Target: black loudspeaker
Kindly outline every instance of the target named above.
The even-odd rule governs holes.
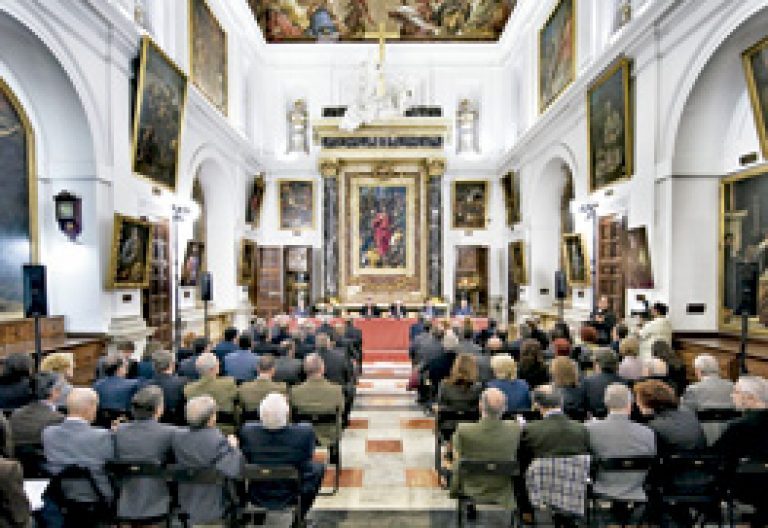
[[[26,318],[43,317],[47,317],[48,313],[47,302],[46,273],[45,266],[28,264],[23,266],[23,295],[24,313]]]
[[[738,262],[736,265],[737,276],[739,280],[738,284],[740,289],[740,303],[736,314],[741,315],[746,314],[752,316],[757,316],[758,279],[759,273],[758,264],[755,262]]]
[[[200,275],[201,301],[212,301],[213,289],[212,276],[210,272],[205,272]]]
[[[563,300],[567,298],[568,289],[566,276],[564,271],[555,271],[555,296],[557,300]]]

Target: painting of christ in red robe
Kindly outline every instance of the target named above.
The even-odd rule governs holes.
[[[384,258],[389,253],[390,241],[392,236],[392,232],[389,217],[386,212],[381,212],[376,215],[373,224],[373,232],[374,242],[380,258]]]
[[[394,268],[398,269],[406,267],[407,191],[406,186],[367,186],[359,188],[359,231],[360,235],[359,264],[361,268]]]

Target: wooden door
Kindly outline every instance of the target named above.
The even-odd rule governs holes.
[[[172,285],[172,275],[170,251],[170,237],[168,220],[163,220],[154,223],[154,234],[151,245],[150,262],[150,286],[142,291],[143,316],[148,326],[154,328],[153,339],[169,349],[172,343],[173,326],[171,305]]]
[[[284,311],[283,263],[283,247],[258,247],[257,251],[256,282],[258,286],[256,294],[256,313],[260,316],[269,318]]]
[[[623,249],[626,230],[624,219],[620,217],[609,216],[599,218],[598,229],[598,243],[596,285],[596,294],[598,299],[604,295],[609,299],[611,309],[618,318],[623,318],[625,311],[625,278]]]
[[[454,298],[457,305],[462,297],[467,296],[475,314],[481,316],[486,316],[488,312],[488,282],[489,272],[488,268],[489,258],[489,248],[485,246],[456,246],[456,252],[454,282]]]

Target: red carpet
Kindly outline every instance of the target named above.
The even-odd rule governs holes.
[[[398,362],[409,363],[410,359],[407,350],[363,350],[363,363],[382,362]]]

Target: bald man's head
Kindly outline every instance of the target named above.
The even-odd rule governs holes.
[[[76,418],[80,418],[90,423],[95,420],[98,407],[99,399],[98,395],[92,388],[86,388],[76,387],[71,390],[67,398],[67,404],[68,416]]]
[[[482,416],[487,418],[500,419],[506,410],[506,396],[499,389],[491,388],[483,391],[480,401],[480,411]]]

